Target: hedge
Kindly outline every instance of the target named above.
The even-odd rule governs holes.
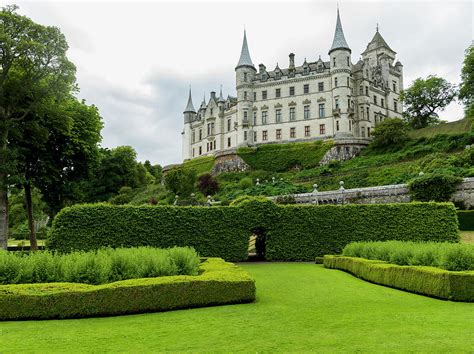
[[[344,270],[360,278],[374,283],[433,297],[448,300],[459,301],[474,302],[474,271],[457,272],[448,271],[433,267],[415,266],[400,266],[380,261],[359,258],[339,256],[330,256],[326,255],[324,258],[324,266],[328,268]]]
[[[0,286],[0,320],[71,318],[116,315],[149,312],[163,311],[176,309],[216,305],[251,302],[255,300],[255,283],[245,271],[235,265],[227,263],[220,259],[206,259],[201,266],[203,273],[197,276],[176,276],[153,278],[134,279],[99,285],[94,285],[70,283],[55,283],[4,285]]]
[[[176,246],[193,246],[201,256],[222,258],[232,261],[242,261],[247,259],[249,238],[253,233],[265,238],[267,260],[296,260],[313,261],[316,256],[340,253],[346,244],[355,241],[373,241],[394,240],[459,242],[459,237],[455,207],[450,203],[419,203],[356,205],[278,205],[268,202],[248,201],[236,207],[209,207],[117,206],[100,204],[92,205],[78,205],[63,209],[55,218],[48,238],[48,249],[64,252],[95,249],[105,246],[118,247],[134,247],[148,245],[161,248]]]
[[[266,144],[257,146],[256,148],[242,147],[237,150],[237,154],[253,169],[257,170],[274,171],[286,171],[294,167],[308,168],[312,167],[319,166],[319,162],[325,154],[334,144],[330,141],[314,141],[312,142],[302,142],[283,144]]]
[[[474,231],[474,210],[460,210],[456,212],[458,217],[459,223],[459,229],[465,231]]]

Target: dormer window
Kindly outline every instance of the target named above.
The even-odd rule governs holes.
[[[304,73],[305,75],[309,73],[309,68],[308,67],[304,67]]]

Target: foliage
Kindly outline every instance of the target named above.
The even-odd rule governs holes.
[[[382,261],[369,260],[361,258],[330,256],[324,256],[324,264],[325,268],[341,269],[370,282],[404,290],[447,300],[474,302],[474,272],[452,272],[440,269],[417,266],[400,266],[392,264],[388,264]]]
[[[387,241],[385,242],[356,242],[346,245],[342,253],[345,256],[366,258],[367,259],[380,260],[399,265],[428,266],[441,268],[452,271],[459,271],[474,270],[474,245],[439,242],[427,242],[423,243],[413,242]]]
[[[408,183],[409,192],[414,200],[421,201],[434,201],[439,202],[448,201],[456,190],[456,187],[462,182],[462,178],[448,174],[434,173],[427,174],[424,174],[415,178]]]
[[[396,118],[387,118],[376,126],[372,133],[373,139],[370,145],[375,148],[398,148],[402,146],[408,139],[408,131],[406,123],[402,119]]]
[[[185,197],[189,196],[195,189],[196,177],[196,171],[193,169],[172,169],[165,174],[164,179],[164,183],[166,188],[175,194]]]
[[[197,275],[199,266],[199,255],[191,248],[182,248],[158,249],[147,247],[134,248],[100,249],[96,251],[84,252],[74,252],[67,254],[56,254],[48,252],[39,252],[26,255],[4,251],[0,251],[0,284],[42,283],[61,282],[68,282],[94,284],[100,284],[129,279],[176,275]]]
[[[322,206],[304,205],[289,205],[279,206],[270,201],[247,200],[236,207],[190,207],[81,205],[65,208],[56,216],[48,238],[48,248],[54,251],[92,250],[102,247],[136,247],[146,245],[163,248],[178,246],[194,247],[201,256],[218,257],[238,261],[246,260],[249,238],[255,229],[266,235],[266,259],[271,260],[313,260],[316,256],[339,253],[346,244],[353,241],[386,240],[392,239],[418,241],[445,241],[454,242],[459,240],[456,213],[453,204],[420,203],[365,205],[326,205]]]
[[[190,170],[194,170],[198,176],[199,175],[205,173],[210,173],[214,164],[214,156],[201,156],[203,157],[198,157],[184,162],[179,168],[178,166],[179,169]]]
[[[457,213],[458,218],[459,222],[459,229],[465,231],[474,231],[474,210],[458,210]]]
[[[210,305],[251,302],[255,300],[255,283],[245,271],[231,264],[226,263],[219,259],[208,259],[200,266],[202,274],[190,276],[173,276],[143,279],[135,279],[125,280],[109,284],[97,285],[62,283],[0,285],[0,320],[67,318],[126,314],[133,313],[163,311],[181,308],[200,307]]]
[[[472,129],[472,119],[462,119],[457,121],[449,122],[442,122],[438,125],[414,130],[410,130],[408,133],[409,137],[413,139],[426,138],[432,138],[438,135],[458,135],[465,134],[469,133]]]
[[[223,198],[225,199],[232,200],[240,196],[274,196],[301,193],[307,192],[307,189],[305,187],[296,185],[288,181],[282,179],[278,180],[275,179],[271,181],[265,180],[251,187],[244,189],[240,189],[240,182],[235,189],[235,185],[231,187],[227,186],[223,192]]]
[[[471,44],[466,50],[466,53],[463,66],[461,73],[461,78],[462,82],[460,86],[459,97],[465,105],[465,113],[467,118],[474,118],[474,45]]]
[[[207,173],[203,174],[198,177],[198,188],[200,192],[207,196],[208,195],[214,195],[219,190],[219,186],[218,182],[211,174]]]
[[[423,128],[438,123],[439,120],[437,111],[441,111],[455,99],[457,93],[455,86],[451,84],[444,79],[436,76],[429,76],[425,79],[419,78],[415,80],[409,88],[401,92],[400,99],[405,103],[405,110],[404,114],[407,121],[410,126],[415,129]]]
[[[229,204],[229,206],[231,206],[235,207],[244,205],[248,203],[255,203],[253,202],[262,203],[268,203],[272,204],[272,201],[265,197],[261,196],[256,196],[244,195],[239,197],[238,197]]]
[[[143,165],[147,171],[151,174],[156,182],[158,182],[161,180],[162,174],[162,166],[157,164],[158,165],[151,165],[150,161],[148,160],[147,159]]]
[[[276,171],[285,171],[294,168],[308,168],[317,166],[324,155],[332,146],[332,142],[314,141],[316,142],[286,143],[288,144],[268,144],[260,145],[256,148],[242,147],[237,150],[238,155],[253,169],[257,170]]]

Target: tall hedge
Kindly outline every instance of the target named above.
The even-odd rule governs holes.
[[[474,210],[458,210],[457,214],[459,221],[459,229],[465,231],[474,231]]]
[[[303,142],[284,144],[267,144],[261,145],[255,148],[243,147],[239,148],[237,152],[240,157],[253,169],[257,170],[274,171],[285,171],[294,167],[308,168],[312,167],[319,166],[319,162],[325,154],[333,145],[330,141],[315,141],[311,142]]]
[[[56,217],[49,235],[48,247],[53,250],[63,251],[96,249],[103,246],[126,247],[149,245],[162,248],[174,246],[193,246],[202,256],[219,257],[234,261],[246,260],[249,237],[255,232],[264,237],[266,244],[266,259],[271,260],[313,260],[317,256],[340,253],[345,245],[354,241],[385,240],[436,241],[458,242],[459,238],[455,207],[448,203],[418,203],[338,206],[286,205],[280,206],[267,202],[249,201],[236,207],[184,207],[144,206],[78,205],[63,209]]]

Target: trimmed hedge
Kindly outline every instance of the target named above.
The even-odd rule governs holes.
[[[316,141],[312,142],[305,142],[281,144],[266,144],[257,146],[256,148],[242,147],[237,150],[237,154],[253,169],[257,170],[274,171],[286,171],[294,167],[309,168],[319,166],[319,162],[325,154],[334,144],[330,141]]]
[[[458,217],[459,223],[459,229],[465,231],[474,231],[474,210],[460,210],[456,212]]]
[[[448,271],[433,267],[415,266],[400,266],[380,261],[359,258],[339,256],[324,256],[324,266],[328,268],[344,270],[360,278],[374,283],[433,297],[448,300],[459,301],[474,302],[474,271],[458,272]]]
[[[197,276],[176,276],[153,278],[132,279],[101,285],[93,285],[69,283],[59,283],[4,285],[0,286],[0,320],[69,318],[116,315],[149,312],[164,311],[176,309],[226,304],[251,302],[255,300],[255,282],[243,269],[219,259],[206,259],[201,266],[202,274]]]
[[[379,241],[390,240],[459,242],[459,237],[455,207],[450,203],[420,203],[357,205],[277,205],[273,203],[248,200],[237,207],[181,207],[147,206],[78,205],[63,209],[55,218],[48,238],[48,248],[56,251],[89,250],[106,246],[117,247],[134,247],[147,245],[162,248],[177,246],[193,246],[201,256],[218,257],[233,261],[247,260],[249,236],[256,234],[265,237],[267,260],[296,260],[313,261],[316,256],[340,253],[346,244],[355,241]]]

